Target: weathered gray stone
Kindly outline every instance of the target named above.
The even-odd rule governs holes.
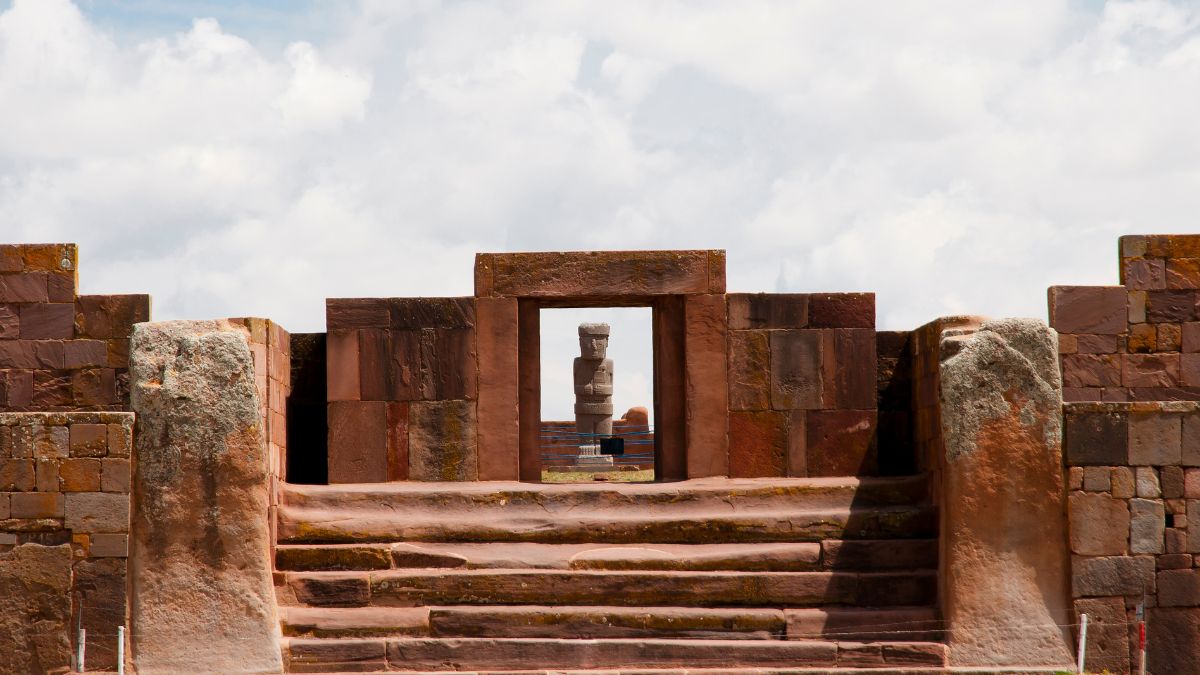
[[[137,415],[132,526],[129,561],[133,662],[140,673],[281,673],[280,630],[275,607],[270,558],[267,453],[246,330],[223,321],[139,323],[133,331],[131,347],[132,406]]]
[[[1082,488],[1089,492],[1108,492],[1111,488],[1111,471],[1109,467],[1103,466],[1090,466],[1083,469],[1083,479]]]
[[[1130,553],[1162,553],[1164,549],[1165,509],[1163,502],[1159,500],[1139,499],[1135,498],[1129,501],[1130,515]]]
[[[1062,467],[1062,385],[1057,362],[1057,335],[1044,324],[1035,320],[1011,319],[983,322],[975,333],[943,341],[940,358],[941,430],[945,446],[943,474],[943,603],[951,666],[1070,666],[1072,659],[1068,630],[1071,613],[1066,572],[1068,555]]]
[[[1136,486],[1133,469],[1130,467],[1113,467],[1111,477],[1111,493],[1113,497],[1118,498],[1127,499],[1136,495]]]
[[[1144,586],[1148,593],[1155,593],[1155,559],[1151,556],[1132,556],[1090,557],[1072,556],[1073,593],[1076,597],[1127,596],[1142,595]]]
[[[69,628],[71,613],[71,550],[69,545],[47,547],[36,544],[23,544],[6,553],[0,553],[0,672],[15,675],[41,675],[52,672],[65,672],[71,665],[71,647],[69,639]]]
[[[124,533],[129,531],[130,495],[118,493],[86,493],[66,493],[66,528],[78,533]]]
[[[1136,493],[1138,497],[1145,498],[1157,498],[1161,497],[1161,489],[1157,472],[1151,467],[1137,467],[1135,479],[1136,481]]]
[[[415,402],[410,405],[409,422],[409,477],[413,480],[436,481],[456,481],[477,480],[478,470],[475,424],[475,405],[470,401],[444,401]]]

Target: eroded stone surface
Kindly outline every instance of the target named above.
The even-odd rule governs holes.
[[[15,675],[40,675],[51,672],[64,672],[71,664],[71,647],[68,633],[71,614],[71,551],[68,545],[49,547],[34,544],[19,545],[8,553],[0,553],[0,672]]]
[[[1010,319],[984,322],[973,335],[956,338],[951,350],[943,348],[941,368],[941,431],[945,442],[943,524],[943,609],[949,629],[950,664],[966,666],[1025,665],[1068,666],[1072,661],[1067,631],[1057,627],[1069,624],[1066,531],[1061,455],[1061,381],[1058,376],[1056,335],[1036,320]]]
[[[132,338],[132,405],[137,414],[136,469],[133,486],[134,514],[130,555],[131,611],[134,663],[141,673],[281,673],[280,631],[275,609],[270,562],[267,456],[250,349],[245,331],[224,321],[140,323]]]

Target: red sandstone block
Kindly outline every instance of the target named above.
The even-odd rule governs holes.
[[[823,346],[820,330],[781,330],[769,332],[771,379],[771,407],[776,410],[815,409],[822,407],[822,352]]]
[[[329,401],[337,401],[360,400],[360,389],[359,339],[357,331],[330,330],[327,335],[326,347],[327,381],[327,395]]]
[[[331,401],[328,407],[328,474],[330,483],[386,482],[388,478],[387,417],[387,403],[380,401]]]
[[[2,459],[0,463],[0,492],[22,492],[35,490],[35,473],[33,459]]]
[[[1124,354],[1122,358],[1122,377],[1121,384],[1126,387],[1172,387],[1180,385],[1180,354]]]
[[[1078,335],[1062,333],[1058,335],[1058,353],[1061,355],[1078,353]]]
[[[1147,290],[1161,290],[1166,288],[1166,271],[1165,261],[1160,258],[1136,258],[1123,260],[1121,279],[1124,286],[1130,289]]]
[[[1102,389],[1098,387],[1064,387],[1062,395],[1065,402],[1073,402],[1096,401],[1102,400]]]
[[[1060,333],[1119,334],[1125,331],[1127,322],[1126,291],[1124,287],[1053,286],[1049,290],[1050,320],[1051,326]]]
[[[409,480],[409,445],[408,430],[409,404],[405,402],[392,402],[387,404],[387,464],[388,481],[398,481]]]
[[[480,480],[517,480],[519,466],[518,367],[518,300],[511,298],[493,298],[481,297],[476,300],[477,321],[476,328],[476,344],[478,371],[477,433],[478,437],[478,471]]]
[[[494,258],[493,254],[481,253],[477,253],[475,258],[474,273],[474,295],[477,297],[490,297],[494,295],[493,275],[494,273]]]
[[[476,396],[477,374],[474,329],[425,329],[420,332],[420,359],[421,366],[420,390],[422,400],[474,400]]]
[[[109,457],[129,457],[132,444],[132,428],[124,426],[120,424],[108,424],[108,429],[107,452]]]
[[[77,296],[75,304],[75,327],[77,337],[105,339],[112,338],[128,338],[132,331],[133,324],[148,321],[150,317],[150,300],[148,295],[102,295],[98,296]]]
[[[391,334],[389,364],[390,372],[388,400],[413,401],[422,399],[423,383],[424,387],[431,390],[433,386],[433,375],[424,373],[422,362],[422,331],[404,330],[392,330]]]
[[[765,410],[771,408],[770,395],[770,349],[767,331],[745,331],[738,330],[729,332],[729,376],[730,410]]]
[[[809,296],[805,294],[731,294],[727,296],[730,330],[763,329],[793,329],[806,328],[808,324]]]
[[[812,294],[809,298],[809,328],[875,328],[875,293],[837,293],[835,294]]]
[[[59,476],[59,468],[63,460],[40,458],[35,460],[35,467],[37,486],[37,491],[42,492],[57,492],[61,491]]]
[[[0,305],[0,340],[18,339],[20,334],[19,319],[19,305],[11,304],[7,305]]]
[[[799,410],[790,411],[788,435],[787,462],[787,476],[796,477],[808,477],[807,454],[807,412]]]
[[[130,463],[128,459],[106,458],[102,460],[101,488],[103,492],[130,493],[130,480],[131,474]]]
[[[108,342],[101,340],[69,340],[64,342],[64,367],[68,369],[95,367],[103,367],[108,365]]]
[[[332,298],[326,300],[326,322],[328,331],[367,328],[375,328],[384,329],[389,328],[391,319],[388,299],[382,298],[350,298],[336,299]]]
[[[629,251],[510,253],[491,254],[493,295],[512,297],[597,297],[679,295],[724,293],[724,288],[717,290],[710,279],[710,252],[705,250],[686,251]]]
[[[1180,383],[1186,387],[1200,387],[1200,353],[1187,353],[1180,355]]]
[[[75,371],[72,376],[70,384],[72,399],[75,405],[83,407],[100,407],[116,404],[119,400],[116,388],[116,375],[113,369],[103,368],[99,369],[86,369]]]
[[[1178,324],[1162,323],[1164,324],[1156,324],[1157,332],[1157,340],[1156,351],[1161,352],[1175,352],[1180,351],[1181,343],[1181,326]]]
[[[452,329],[474,328],[476,321],[475,299],[471,297],[426,297],[424,298],[392,298],[388,300],[390,315],[390,327],[395,330],[416,330],[437,328]]]
[[[870,329],[855,329],[851,330],[822,330],[822,408],[866,410],[876,408],[876,356],[875,331]]]
[[[725,295],[688,295],[684,300],[684,321],[687,338],[684,342],[684,383],[689,406],[686,419],[687,447],[687,469],[689,478],[729,475],[728,418],[729,407],[727,306]]]
[[[1089,354],[1106,354],[1117,353],[1119,350],[1119,340],[1117,335],[1098,335],[1084,334],[1070,337],[1075,338],[1078,353]],[[1065,336],[1060,336],[1060,340]]]
[[[1150,353],[1154,352],[1157,344],[1157,331],[1154,324],[1144,323],[1131,325],[1127,341],[1127,350],[1131,353]]]
[[[1180,323],[1194,320],[1196,316],[1195,308],[1196,294],[1193,290],[1163,290],[1161,291],[1148,291],[1146,304],[1147,320],[1151,323]]]
[[[714,294],[722,294],[726,293],[726,266],[727,258],[725,250],[708,250],[709,268],[709,281],[708,292]]]
[[[1081,354],[1075,355],[1066,355],[1062,358],[1063,378],[1064,388],[1120,386],[1122,382],[1121,373],[1122,355]]]
[[[98,492],[101,488],[101,464],[99,459],[89,458],[73,458],[62,461],[59,467],[60,490],[66,492]]]
[[[48,275],[44,272],[27,272],[16,274],[0,274],[0,302],[9,303],[45,303],[49,300],[48,287]]]
[[[65,516],[65,496],[61,493],[49,493],[26,492],[11,494],[10,505],[11,517],[32,519],[39,518],[60,518]]]
[[[1146,291],[1128,291],[1127,310],[1128,322],[1132,324],[1145,323],[1147,319],[1146,314]]]
[[[72,457],[102,457],[107,454],[108,436],[108,429],[106,424],[71,424],[70,429],[70,453]]]
[[[106,360],[104,364],[108,367],[118,369],[125,369],[129,367],[130,339],[113,338],[105,341],[107,354]]]
[[[1181,350],[1184,352],[1200,352],[1200,322],[1188,322],[1182,324],[1181,335]]]
[[[23,244],[21,251],[25,271],[47,271],[74,270],[77,266],[77,251],[74,244]]]
[[[752,412],[734,411],[729,415],[729,476],[734,477],[778,477],[786,475],[789,431],[789,413],[774,411],[756,411]]]
[[[365,400],[383,401],[390,399],[391,385],[391,336],[390,331],[383,329],[363,329],[358,331],[359,345],[358,349],[359,361],[360,399]]]
[[[19,245],[0,245],[0,273],[21,272],[24,268],[24,264],[21,250]]]
[[[877,471],[875,428],[877,419],[875,411],[855,410],[823,410],[808,412],[807,417],[807,468],[809,476],[841,476],[874,475]]]
[[[66,372],[48,371],[34,371],[33,395],[32,400],[33,405],[40,407],[57,407],[70,406],[73,402],[71,382],[71,374]]]
[[[32,405],[34,370],[5,370],[5,381],[5,388],[7,392],[7,406],[11,408],[24,408]]]
[[[76,295],[77,281],[77,276],[75,272],[60,272],[56,273],[50,273],[47,278],[48,300],[53,303],[74,303]]]
[[[1200,288],[1200,258],[1172,258],[1166,260],[1165,277],[1165,287],[1171,289],[1195,289]]]

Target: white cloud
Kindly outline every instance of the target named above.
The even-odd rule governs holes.
[[[1195,230],[1200,209],[1200,133],[1200,6],[1190,3],[1112,1],[1098,8],[1067,0],[868,2],[712,2],[598,3],[364,2],[321,14],[321,35],[279,35],[266,42],[222,28],[221,17],[199,16],[173,34],[105,28],[66,0],[18,0],[0,15],[0,240],[72,240],[81,243],[83,290],[90,292],[152,292],[157,317],[269,314],[294,330],[320,330],[327,296],[469,294],[473,253],[478,250],[723,247],[729,250],[730,286],[736,290],[876,290],[881,326],[906,329],[948,311],[1045,316],[1044,289],[1052,283],[1115,283],[1115,236],[1127,232]]]

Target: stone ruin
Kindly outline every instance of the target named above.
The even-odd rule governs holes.
[[[78,296],[77,248],[69,244],[0,246],[0,673],[67,673],[83,647],[87,669],[142,673],[425,672],[712,672],[1037,673],[1072,670],[1082,615],[1088,615],[1087,669],[1127,674],[1137,669],[1139,621],[1146,620],[1148,672],[1158,675],[1200,674],[1200,288],[1200,235],[1122,237],[1120,286],[1050,288],[1048,321],[946,316],[910,331],[877,331],[872,293],[728,294],[723,250],[479,254],[473,297],[329,299],[324,334],[291,334],[267,318],[152,322],[147,295]],[[609,306],[652,308],[654,367],[653,453],[654,483],[541,485],[540,309]],[[581,432],[604,433],[613,411],[594,369],[600,353],[583,352]]]
[[[577,461],[580,465],[612,465],[612,457],[600,455],[600,438],[613,435],[613,409],[614,365],[612,359],[606,357],[610,326],[603,323],[583,323],[578,328],[581,356],[574,359],[572,372],[575,396],[574,408],[576,429],[580,449]]]

